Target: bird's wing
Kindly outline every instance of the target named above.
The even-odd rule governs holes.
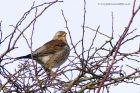
[[[33,56],[45,56],[53,54],[55,54],[55,53],[60,51],[64,49],[63,47],[67,45],[68,44],[60,40],[52,40],[48,42],[41,47],[37,49],[33,52]]]

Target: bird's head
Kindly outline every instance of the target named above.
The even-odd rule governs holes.
[[[53,38],[53,40],[63,40],[61,41],[67,42],[66,39],[66,35],[67,33],[63,31],[58,31]]]

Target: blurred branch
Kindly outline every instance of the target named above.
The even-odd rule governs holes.
[[[103,79],[100,83],[99,87],[97,91],[97,93],[100,93],[101,88],[104,83],[109,75],[111,69],[116,62],[117,62],[116,59],[117,54],[121,46],[122,42],[126,36],[133,21],[135,16],[138,12],[140,9],[140,4],[136,10],[135,12],[135,6],[136,0],[134,0],[133,8],[132,12],[132,16],[131,17],[128,24],[123,32],[123,34],[122,34],[114,47],[113,51],[114,51],[112,62],[110,66],[106,69],[106,74],[105,74]]]

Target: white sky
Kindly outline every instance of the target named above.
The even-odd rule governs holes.
[[[68,20],[69,27],[72,34],[72,35],[74,42],[78,41],[81,38],[82,30],[81,28],[83,20],[83,0],[64,0],[64,2],[62,3],[57,3],[55,4],[51,7],[38,19],[37,20],[35,28],[35,31],[33,39],[33,50],[34,50],[44,43],[49,40],[53,37],[54,33],[60,30],[66,30],[65,27],[65,23],[62,16],[61,11],[62,8],[64,11],[65,16]],[[87,0],[87,6],[86,11],[87,9],[86,22],[86,26],[88,26],[94,29],[96,29],[100,24],[100,31],[108,35],[110,35],[111,31],[111,12],[115,13],[114,14],[114,21],[115,37],[119,37],[119,36],[127,25],[129,19],[131,15],[133,0]],[[13,28],[8,25],[15,25],[17,22],[26,11],[29,10],[33,3],[33,0],[1,0],[0,3],[0,20],[2,20],[2,29],[5,35],[6,35],[12,31],[13,31]],[[139,88],[140,86],[134,86],[130,84],[120,84],[120,85],[113,87],[111,87],[111,92],[109,93],[140,93],[140,89]],[[27,53],[31,53],[25,41],[21,39],[20,40],[17,46],[20,48],[16,49],[9,54],[14,57],[27,54]],[[137,34],[140,34],[140,22],[139,24],[140,18],[140,12],[136,17],[134,21],[133,27],[131,29],[137,28]],[[127,5],[98,5],[102,3],[120,3],[129,4]],[[135,48],[128,44],[128,47],[124,46],[125,47],[121,49],[124,51],[131,51]],[[25,28],[28,23],[32,17],[34,15],[30,15],[29,20],[25,21],[25,22],[21,27],[20,29]],[[37,5],[42,3],[45,1],[49,1],[47,0],[39,0],[35,1],[35,5]],[[136,48],[140,44],[136,44],[136,43],[140,43],[136,41],[137,42],[132,42]],[[30,29],[26,31],[25,35],[29,36]],[[0,51],[4,51],[5,47],[6,46],[1,46],[4,47],[0,49]],[[137,0],[137,5],[139,5],[140,4],[140,0]],[[102,43],[100,42],[102,41],[97,41],[98,44]],[[87,44],[88,44],[88,40],[87,40]],[[86,37],[89,39],[91,38]]]

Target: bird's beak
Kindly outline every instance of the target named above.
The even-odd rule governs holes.
[[[66,32],[63,36],[65,37],[67,33]]]

